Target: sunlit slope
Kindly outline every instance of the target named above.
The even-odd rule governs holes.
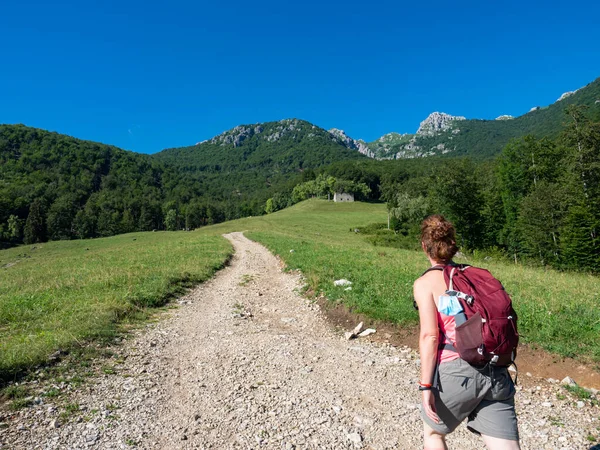
[[[243,219],[203,228],[194,232],[166,232],[126,234],[110,238],[74,241],[60,241],[0,251],[0,376],[7,378],[19,370],[30,368],[45,361],[52,352],[76,347],[90,340],[113,336],[119,323],[152,306],[159,305],[183,288],[206,280],[224,263],[231,252],[231,246],[220,234],[233,231],[244,231],[249,237],[262,243],[286,262],[288,268],[302,270],[311,290],[324,293],[333,301],[339,301],[368,316],[412,327],[417,324],[418,315],[412,306],[412,283],[427,267],[427,260],[421,252],[373,246],[355,228],[388,220],[385,204],[335,203],[322,200],[310,200],[270,215]],[[485,261],[468,259],[473,263],[487,267],[503,282],[515,302],[523,340],[559,354],[600,362],[600,311],[597,307],[600,289],[600,278],[578,273],[564,273],[491,260]],[[352,281],[352,290],[334,286],[333,281],[342,277]]]
[[[320,200],[311,200],[271,215],[226,223],[204,229],[202,233],[246,230],[249,237],[262,243],[283,259],[290,269],[300,269],[306,276],[309,287],[317,292],[322,291],[332,300],[340,300],[355,310],[375,318],[402,324],[416,324],[418,317],[412,306],[412,282],[429,266],[425,256],[420,252],[370,245],[361,234],[353,231],[355,227],[388,220],[385,205],[357,203],[337,204]],[[486,261],[469,258],[465,261],[489,268],[504,284],[514,301],[519,317],[519,326],[523,341],[535,344],[558,354],[600,361],[600,310],[597,306],[600,299],[600,278],[580,273],[566,273],[491,260]],[[351,291],[333,285],[333,280],[345,278],[353,282]]]

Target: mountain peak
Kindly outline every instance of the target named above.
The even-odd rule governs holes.
[[[316,127],[302,120],[293,118],[291,119],[285,119],[273,122],[269,122],[246,125],[239,125],[216,136],[211,139],[197,143],[196,145],[200,145],[208,142],[212,144],[216,144],[222,146],[231,145],[238,148],[246,140],[256,135],[260,135],[260,137],[270,142],[277,141],[285,135],[298,130],[304,127],[312,126],[314,130]]]
[[[572,91],[568,91],[562,94],[556,101],[557,102],[561,101],[566,98],[576,93],[576,92],[580,90],[579,89]]]
[[[421,123],[416,135],[421,135],[430,136],[446,130],[450,129],[455,121],[467,120],[462,116],[454,116],[441,112],[433,112]]]

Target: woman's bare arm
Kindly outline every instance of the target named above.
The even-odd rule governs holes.
[[[427,282],[422,277],[414,282],[413,290],[414,298],[419,308],[420,324],[420,335],[419,342],[421,365],[421,383],[429,384],[433,384],[433,379],[437,358],[439,338],[439,333],[437,319],[437,311],[433,296]],[[434,397],[430,391],[423,391],[423,407],[426,413],[434,422],[438,422],[439,419],[435,411]]]

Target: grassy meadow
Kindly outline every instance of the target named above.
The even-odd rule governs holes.
[[[203,228],[194,232],[135,233],[102,239],[52,242],[0,251],[0,285],[0,375],[4,377],[47,360],[49,353],[95,338],[114,335],[120,320],[125,320],[148,307],[162,305],[168,298],[193,284],[206,280],[220,267],[231,253],[231,246],[220,234],[233,231],[245,231],[248,237],[262,243],[286,262],[288,268],[302,270],[311,291],[324,293],[331,301],[341,301],[355,311],[377,319],[413,326],[419,319],[412,305],[412,283],[428,265],[427,260],[421,252],[371,245],[363,234],[352,232],[353,228],[388,220],[384,204],[334,203],[321,200],[310,200],[270,215],[243,219]],[[469,259],[467,262],[487,267],[502,281],[514,300],[523,341],[564,356],[573,356],[585,361],[600,362],[600,310],[597,306],[600,298],[600,279],[586,274],[564,273],[492,260],[478,261]],[[333,281],[343,277],[353,282],[352,290],[334,286]]]
[[[219,233],[234,230],[247,230],[246,236],[262,243],[285,261],[290,269],[300,269],[305,275],[310,288],[316,292],[324,292],[329,299],[342,301],[356,312],[378,319],[401,324],[418,324],[418,315],[412,305],[412,283],[429,265],[422,252],[372,245],[363,234],[355,233],[350,229],[388,220],[385,205],[361,203],[335,203],[318,200],[311,200],[267,216],[235,221],[214,226],[212,230]],[[600,363],[600,277],[580,273],[566,273],[544,268],[523,266],[504,261],[465,258],[461,261],[487,268],[500,280],[511,295],[519,318],[519,330],[523,341],[532,344],[554,353],[596,363]],[[343,277],[353,282],[352,291],[333,286],[333,281]]]
[[[184,288],[206,280],[222,266],[232,251],[231,245],[218,235],[178,232],[135,233],[100,239],[50,242],[0,251],[0,378],[8,379],[17,372],[34,366],[47,360],[49,355],[58,349],[66,350],[92,339],[108,338],[115,335],[118,322],[143,313],[147,307],[163,305],[170,297],[183,292]]]

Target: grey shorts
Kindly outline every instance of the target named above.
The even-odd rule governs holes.
[[[492,377],[488,367],[480,370],[473,367],[463,360],[459,358],[439,365],[438,389],[433,390],[436,400],[435,404],[437,413],[441,421],[437,424],[431,421],[422,410],[422,418],[432,429],[441,434],[447,434],[451,432],[467,417],[467,428],[475,433],[508,440],[519,440],[517,420],[514,404],[515,386],[506,368],[494,368]]]

